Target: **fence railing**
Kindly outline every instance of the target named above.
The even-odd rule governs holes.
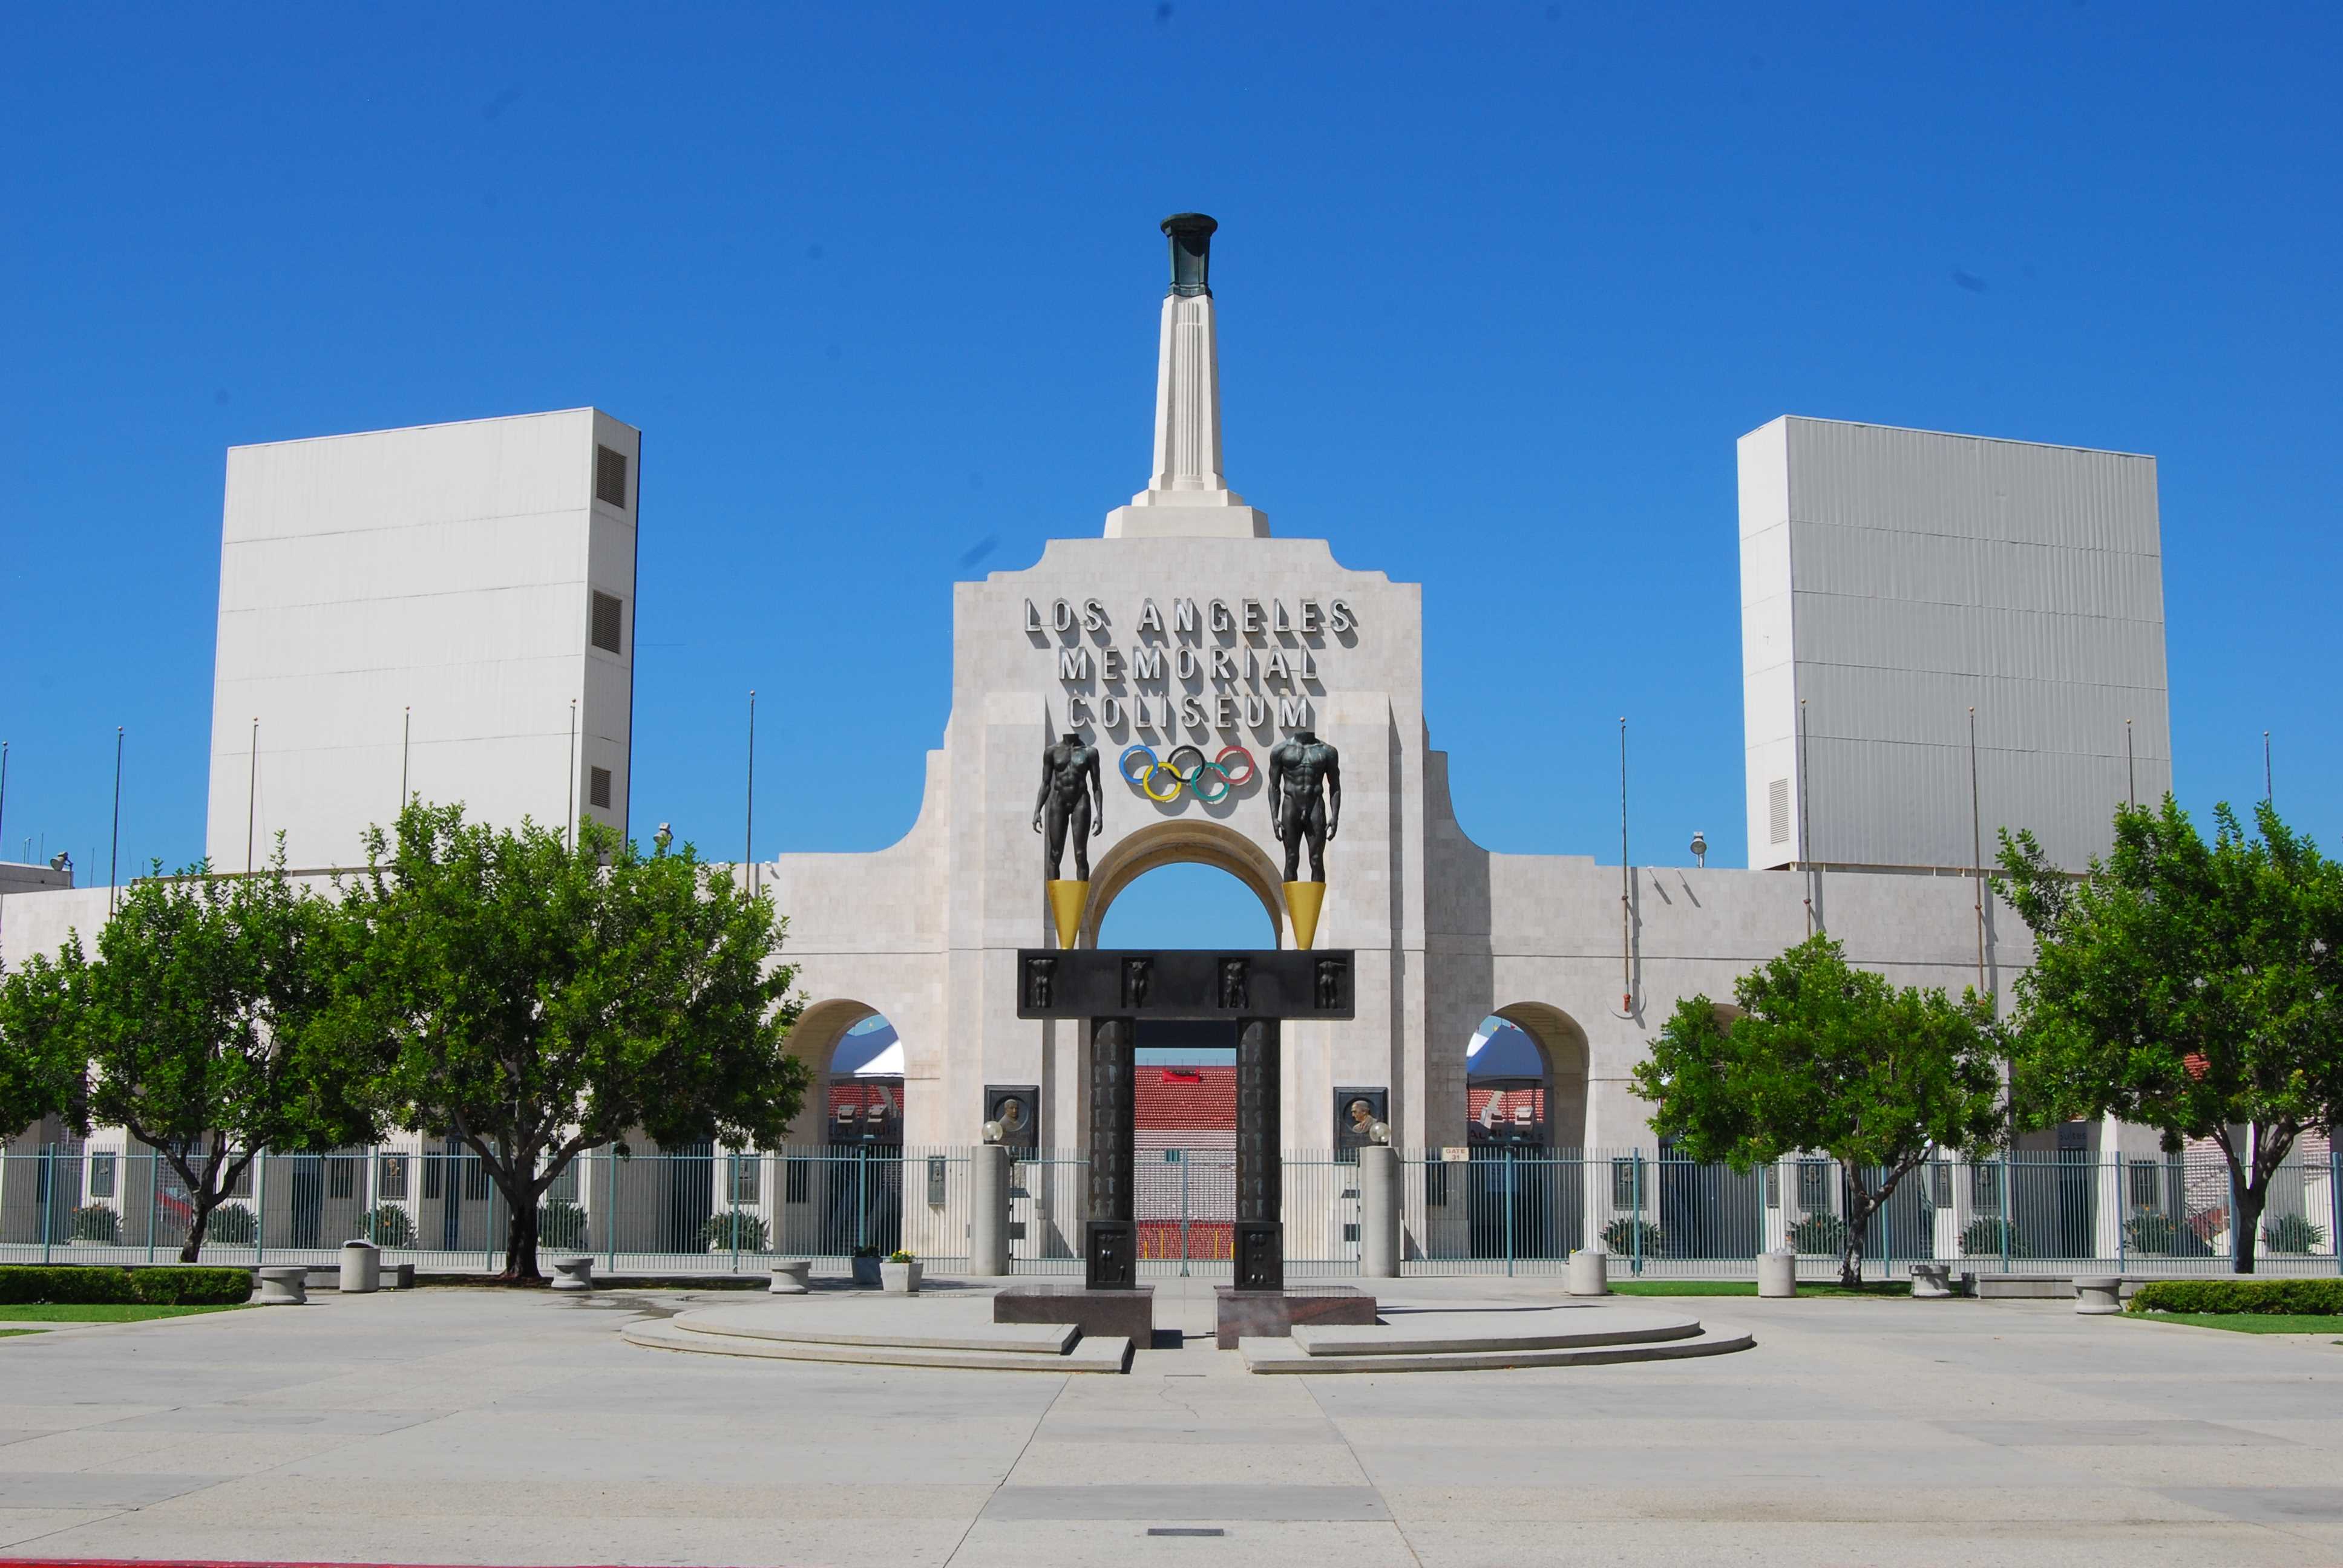
[[[1622,1276],[1746,1278],[1758,1253],[1788,1245],[1821,1270],[1840,1256],[1851,1211],[1847,1171],[1830,1159],[1798,1158],[1742,1172],[1654,1152],[1475,1144],[1463,1161],[1437,1150],[1402,1151],[1403,1269],[1409,1273],[1559,1271],[1571,1251],[1600,1239]],[[588,1151],[557,1179],[538,1204],[539,1251],[548,1259],[590,1253],[610,1273],[718,1273],[761,1270],[775,1257],[808,1258],[840,1272],[854,1255],[908,1250],[946,1273],[970,1255],[970,1151],[871,1143],[749,1152]],[[2235,1205],[2226,1165],[2217,1159],[2077,1153],[1935,1161],[1910,1173],[1865,1227],[1865,1272],[1881,1278],[1928,1260],[1987,1272],[2226,1273]],[[343,1241],[362,1236],[424,1272],[488,1272],[502,1268],[509,1225],[504,1199],[477,1155],[437,1142],[256,1157],[226,1202],[213,1211],[202,1261],[227,1264],[331,1261]],[[194,1209],[166,1159],[142,1145],[89,1141],[0,1154],[0,1261],[166,1262],[181,1251]],[[1227,1278],[1235,1211],[1234,1151],[1224,1145],[1139,1150],[1136,1201],[1141,1273]],[[1359,1261],[1360,1191],[1354,1158],[1329,1151],[1289,1151],[1282,1171],[1287,1271],[1295,1278],[1355,1273]],[[2258,1226],[2258,1269],[2271,1273],[2343,1272],[2343,1161],[2333,1152],[2281,1168]],[[1012,1267],[1017,1273],[1079,1274],[1087,1169],[1079,1152],[1046,1151],[1013,1161],[1010,1220]]]
[[[1534,1272],[1562,1270],[1570,1252],[1598,1239],[1613,1255],[1614,1272],[1664,1277],[1752,1277],[1757,1254],[1785,1247],[1821,1264],[1842,1256],[1855,1207],[1847,1169],[1829,1158],[1799,1157],[1743,1172],[1644,1150],[1589,1151],[1476,1145],[1466,1161],[1444,1161],[1439,1150],[1403,1153],[1403,1216],[1407,1272]],[[2233,1201],[2227,1167],[2219,1159],[2105,1155],[2086,1151],[1928,1161],[1906,1176],[1864,1226],[1864,1272],[1882,1279],[1920,1261],[1985,1272],[2064,1272],[2085,1267],[2148,1274],[2217,1273],[2230,1270]],[[2281,1167],[2258,1224],[2258,1269],[2272,1272],[2343,1272],[2334,1241],[2343,1227],[2343,1174],[2335,1154]]]

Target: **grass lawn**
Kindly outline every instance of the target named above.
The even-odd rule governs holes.
[[[241,1305],[172,1305],[82,1303],[45,1303],[35,1304],[0,1305],[0,1323],[21,1322],[137,1322],[240,1310]]]
[[[1611,1288],[1615,1294],[1649,1297],[1755,1296],[1758,1289],[1753,1281],[1641,1280],[1612,1280]],[[1867,1282],[1859,1287],[1848,1288],[1833,1282],[1822,1282],[1802,1280],[1797,1283],[1800,1297],[1876,1298],[1906,1297],[1911,1293],[1908,1282]]]
[[[2343,1334],[2343,1314],[2284,1314],[2247,1312],[2227,1313],[2126,1312],[2125,1316],[2137,1321],[2173,1322],[2249,1333],[2315,1333]]]

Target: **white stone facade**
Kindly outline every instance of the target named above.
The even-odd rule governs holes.
[[[624,829],[629,781],[639,432],[592,408],[231,448],[227,461],[206,848],[216,870],[265,862],[282,830],[289,866],[302,869],[360,864],[364,829],[396,818],[404,788],[429,801],[463,800],[475,820],[561,824],[574,812]]]

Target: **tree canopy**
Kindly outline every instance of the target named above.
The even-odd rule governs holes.
[[[2229,1225],[2235,1271],[2253,1271],[2258,1228],[2277,1171],[2305,1130],[2333,1125],[2343,1106],[2343,869],[2288,827],[2267,800],[2255,811],[2258,837],[2249,837],[2228,805],[2217,806],[2209,845],[2168,794],[2158,808],[2118,808],[2111,853],[2078,880],[2050,867],[2031,834],[2003,835],[1998,887],[2035,932],[2036,963],[2019,980],[2011,1051],[2014,1107],[2027,1125],[2107,1114],[2161,1131],[2171,1148],[2186,1138],[2212,1140],[2229,1164],[2236,1211]]]
[[[581,1151],[643,1133],[663,1144],[714,1138],[771,1144],[782,1139],[811,1081],[811,1070],[786,1052],[786,1036],[798,1013],[791,968],[775,961],[784,933],[769,898],[699,862],[689,845],[648,855],[588,820],[573,837],[525,821],[517,831],[465,822],[460,807],[412,803],[389,833],[368,834],[368,867],[347,890],[343,908],[360,933],[346,980],[353,1050],[367,1061],[367,1094],[391,1121],[458,1137],[479,1160],[508,1206],[508,1280],[538,1280],[538,1201]]]
[[[1,1008],[12,1055],[87,1066],[87,1095],[74,1110],[76,1124],[119,1124],[160,1152],[187,1189],[192,1214],[180,1261],[196,1261],[214,1211],[229,1196],[261,1150],[329,1148],[369,1139],[375,1123],[361,1107],[332,1019],[338,979],[348,960],[346,926],[331,903],[289,882],[280,851],[269,869],[256,875],[215,877],[200,863],[170,879],[157,874],[131,883],[88,957],[76,932],[54,959],[37,954],[7,979]]]
[[[1838,942],[1819,934],[1735,980],[1739,1016],[1727,1020],[1704,994],[1681,1000],[1634,1074],[1638,1092],[1656,1108],[1650,1125],[1695,1160],[1725,1161],[1740,1171],[1802,1152],[1825,1152],[1841,1162],[1847,1183],[1842,1280],[1858,1281],[1866,1224],[1906,1175],[1936,1151],[1974,1150],[1996,1142],[2004,1121],[1990,1007],[1971,994],[1955,1002],[1941,990],[1896,987],[1878,974],[1847,966]]]

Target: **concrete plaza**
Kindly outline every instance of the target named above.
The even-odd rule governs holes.
[[[1666,1303],[1756,1333],[1755,1350],[1711,1361],[1550,1371],[1266,1379],[1209,1347],[1210,1284],[1166,1281],[1158,1314],[1190,1335],[1183,1348],[1141,1352],[1130,1377],[846,1367],[695,1356],[630,1347],[616,1332],[634,1314],[740,1297],[728,1292],[559,1296],[444,1289],[0,1340],[0,1554],[66,1558],[181,1557],[488,1563],[1252,1564],[1790,1563],[2307,1563],[2343,1561],[2343,1346],[2087,1317],[2054,1302],[1712,1299]],[[1552,1302],[1556,1281],[1403,1281],[1391,1294],[1423,1303]]]

